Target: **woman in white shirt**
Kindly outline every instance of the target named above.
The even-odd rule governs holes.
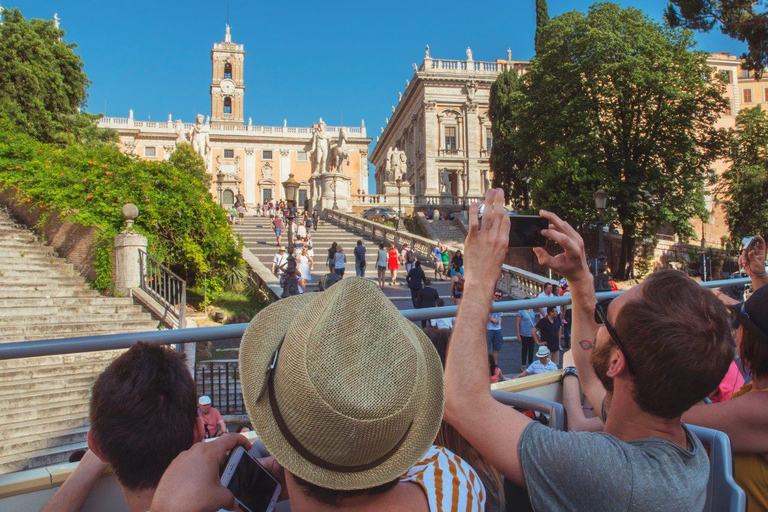
[[[334,270],[335,274],[340,278],[344,278],[343,277],[345,271],[346,257],[341,246],[337,246],[335,257],[335,261]]]

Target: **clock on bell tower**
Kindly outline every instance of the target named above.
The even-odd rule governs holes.
[[[219,124],[243,124],[243,104],[245,87],[243,77],[243,72],[245,51],[243,45],[231,42],[230,27],[227,23],[224,42],[214,44],[211,54],[212,64],[212,81],[210,86],[211,102],[211,122]]]

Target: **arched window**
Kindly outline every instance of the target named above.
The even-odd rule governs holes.
[[[224,106],[223,110],[224,114],[231,114],[232,112],[232,101],[231,97],[226,97],[224,100]]]
[[[226,62],[224,68],[224,78],[229,79],[233,78],[232,77],[232,67],[231,63]]]

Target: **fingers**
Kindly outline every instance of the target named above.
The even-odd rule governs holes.
[[[537,257],[539,264],[543,266],[547,266],[552,257],[548,254],[544,248],[540,247],[534,247],[533,250]]]
[[[205,445],[211,450],[212,450],[220,465],[226,460],[227,453],[237,446],[243,446],[246,450],[250,450],[252,444],[245,436],[233,433],[228,433]]]
[[[478,203],[474,202],[470,204],[468,216],[469,230],[468,234],[472,235],[476,234],[479,228],[479,224],[478,215],[479,208]]]
[[[578,234],[573,227],[563,220],[558,217],[555,213],[547,211],[543,209],[539,211],[539,215],[544,218],[548,220],[557,230],[569,236],[578,236]]]
[[[220,509],[231,510],[238,510],[235,498],[231,491],[222,486],[219,486],[210,490],[213,504]]]

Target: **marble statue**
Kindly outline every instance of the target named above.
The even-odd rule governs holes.
[[[385,176],[387,181],[392,181],[403,178],[407,171],[407,157],[404,151],[400,151],[397,147],[389,148],[387,155],[387,160],[385,164]]]
[[[470,47],[468,46],[466,50],[466,54],[468,62],[473,60],[473,53]]]
[[[201,113],[196,116],[196,124],[190,129],[189,138],[196,153],[202,158],[204,162],[208,162],[208,157],[210,150],[210,129],[209,125],[203,123],[204,117]]]
[[[337,144],[332,151],[332,156],[333,168],[336,172],[343,173],[343,162],[349,160],[349,152],[346,141],[347,137],[342,127],[339,133],[339,139]]]
[[[265,164],[263,168],[262,169],[263,178],[264,180],[268,180],[272,179],[272,169],[270,164]]]
[[[188,142],[187,134],[185,131],[184,125],[181,120],[177,119],[174,124],[174,131],[176,135],[176,143],[177,145]]]
[[[507,51],[506,56],[507,54],[507,61],[511,61],[512,59],[512,53],[511,48],[508,48]]]
[[[477,89],[477,86],[475,81],[474,80],[470,80],[466,85],[467,96],[470,103],[474,102],[475,97]]]
[[[392,156],[395,150],[393,147],[389,147],[386,154],[384,170],[384,181],[392,181],[392,170],[391,168]]]
[[[129,109],[129,119],[133,119],[134,117],[134,113],[133,109]]]
[[[59,29],[60,27],[60,18],[59,18],[57,13],[54,13],[53,21],[54,27],[54,28]]]
[[[391,108],[391,112],[394,113],[396,109],[394,105],[392,105]]]
[[[252,117],[249,116],[248,121],[248,126],[252,126]]]
[[[172,124],[172,116],[169,112],[167,122],[169,125]]]
[[[447,170],[443,170],[441,173],[441,195],[450,195],[450,189],[451,185],[450,178],[450,172]]]
[[[398,100],[401,101],[403,96],[402,92],[398,91]]]
[[[414,72],[418,72],[418,67],[416,63],[412,63],[412,65]]]
[[[425,46],[425,58],[430,58],[430,47],[427,43]]]
[[[231,42],[231,32],[230,25],[228,24],[226,24],[225,29],[225,42]]]
[[[321,117],[319,122],[314,129],[313,132],[310,151],[309,152],[312,156],[311,160],[312,164],[312,174],[318,174],[326,172],[326,168],[328,153],[328,135],[326,131],[326,125]]]
[[[410,80],[409,79],[405,79],[406,90],[408,88],[410,84]]]

